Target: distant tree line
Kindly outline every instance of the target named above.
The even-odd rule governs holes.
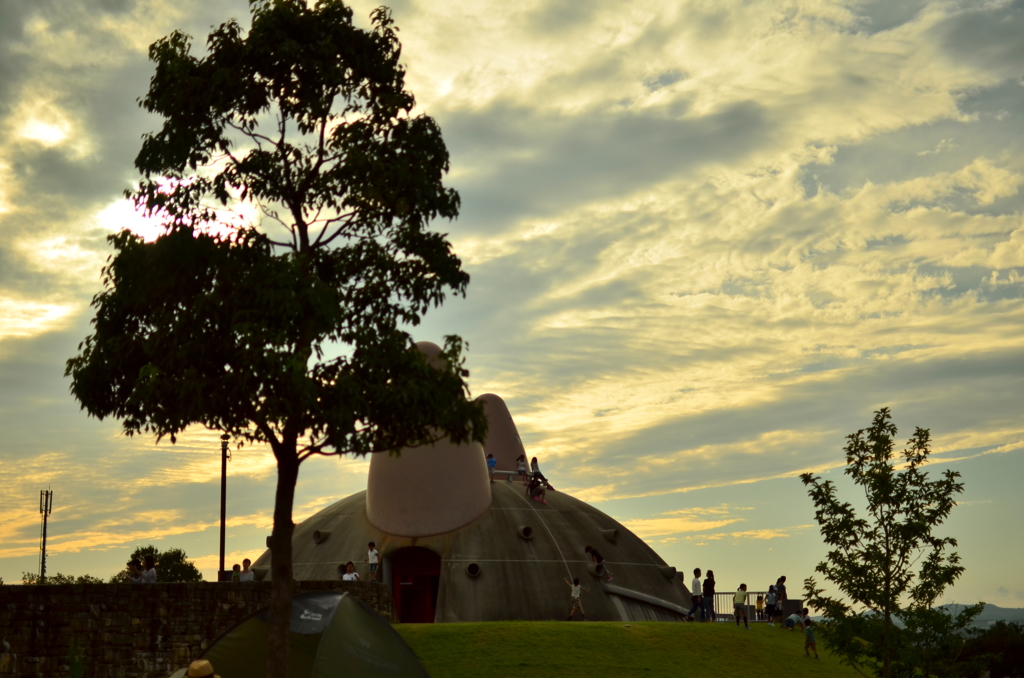
[[[165,583],[180,582],[200,582],[204,581],[201,573],[182,548],[172,548],[162,551],[151,545],[137,547],[128,560],[135,559],[142,563],[146,555],[152,555],[157,564],[157,581]],[[49,585],[70,584],[98,584],[105,583],[104,579],[87,574],[75,577],[61,573],[46,576],[42,581],[37,573],[22,572],[22,584],[29,585],[45,584]],[[109,583],[127,583],[131,582],[127,567],[105,580]],[[0,578],[0,586],[4,583]]]
[[[969,675],[978,675],[976,671],[979,666],[989,671],[989,678],[1024,678],[1024,624],[1000,621],[985,629],[974,629],[969,632],[959,656],[953,664],[950,676]]]

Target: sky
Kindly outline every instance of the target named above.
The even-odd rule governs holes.
[[[414,338],[439,342],[446,333],[466,339],[472,392],[503,396],[527,447],[557,488],[592,503],[637,533],[679,570],[714,569],[722,591],[742,583],[761,591],[782,574],[797,588],[825,553],[799,473],[811,471],[836,480],[845,499],[857,498],[842,476],[845,436],[870,424],[873,410],[890,406],[902,442],[919,426],[932,431],[934,474],[949,468],[961,473],[967,490],[941,533],[957,537],[966,573],[943,600],[1024,607],[1021,480],[1024,476],[1024,119],[1024,2],[804,1],[463,2],[403,0],[392,3],[417,108],[438,120],[453,161],[447,181],[463,198],[459,220],[440,223],[472,278],[467,295],[429,313]],[[121,436],[118,422],[89,419],[69,393],[63,366],[86,336],[111,232],[145,227],[121,195],[139,177],[132,164],[144,134],[160,122],[137,106],[152,73],[147,45],[178,28],[203,41],[212,26],[234,17],[247,26],[247,3],[237,0],[2,0],[0,11],[0,575],[9,584],[38,569],[39,490],[53,488],[47,571],[110,577],[138,544],[184,548],[210,579],[217,568],[220,458],[216,431],[191,430],[175,444]],[[244,448],[229,462],[227,564],[260,555],[270,528],[276,469],[267,449]],[[365,487],[367,460],[315,458],[303,465],[295,502],[297,520]],[[359,25],[367,25],[375,2],[352,2]]]

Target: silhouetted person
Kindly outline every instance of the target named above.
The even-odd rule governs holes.
[[[153,555],[146,555],[144,558],[144,570],[140,578],[140,583],[149,584],[155,584],[157,581],[157,576],[156,569],[157,564]]]
[[[702,607],[702,590],[700,578],[702,574],[700,567],[693,570],[694,578],[691,584],[692,607],[687,614],[687,618],[691,621],[694,621],[694,612],[701,611],[700,617],[703,618]]]
[[[606,581],[611,581],[613,577],[611,572],[607,568],[604,557],[595,549],[589,545],[585,547],[585,552],[590,555],[595,564],[603,568],[606,576]]]

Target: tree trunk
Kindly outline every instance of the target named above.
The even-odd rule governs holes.
[[[295,443],[291,443],[290,450],[283,444],[284,449],[275,449],[278,471],[278,482],[276,492],[273,529],[271,537],[271,557],[272,587],[270,607],[270,632],[268,640],[267,678],[288,678],[289,657],[288,638],[292,598],[292,535],[294,527],[292,520],[292,509],[299,464]]]
[[[883,647],[882,651],[883,663],[883,678],[890,678],[891,674],[891,660],[889,648],[889,637],[891,628],[891,615],[887,609],[884,615],[884,620],[882,641]]]

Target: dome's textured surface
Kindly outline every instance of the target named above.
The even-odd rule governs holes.
[[[302,580],[339,579],[339,567],[351,559],[364,580],[370,578],[366,558],[368,541],[375,542],[382,559],[379,579],[391,587],[402,620],[437,622],[564,619],[570,610],[569,591],[562,578],[578,577],[591,594],[583,594],[583,606],[589,620],[679,619],[690,599],[679,578],[650,547],[624,527],[594,507],[561,492],[548,492],[548,505],[526,498],[523,483],[500,481],[492,485],[492,504],[478,519],[460,529],[432,536],[400,537],[381,531],[367,520],[365,491],[341,500],[297,525],[293,539],[295,579]],[[584,548],[589,544],[604,556],[614,578],[610,583],[595,574]],[[436,474],[418,481],[441,497],[447,490]],[[269,551],[258,560],[254,567],[269,567]]]

